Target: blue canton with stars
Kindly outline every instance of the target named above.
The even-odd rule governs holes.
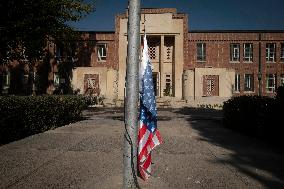
[[[144,124],[148,124],[147,125],[148,130],[152,132],[152,133],[155,132],[155,131],[157,127],[157,115],[156,102],[155,98],[153,81],[152,76],[152,69],[149,61],[148,60],[147,65],[143,76],[142,83],[142,91],[140,103],[140,119]]]

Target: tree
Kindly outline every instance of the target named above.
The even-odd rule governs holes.
[[[16,60],[23,59],[26,54],[30,63],[35,60],[44,55],[44,48],[48,39],[51,39],[55,41],[65,41],[61,39],[69,39],[75,37],[75,31],[67,24],[74,21],[79,21],[80,19],[94,10],[94,5],[89,1],[87,2],[83,0],[6,0],[5,2],[1,0],[0,7],[1,16],[0,25],[0,61],[4,63],[10,60]]]

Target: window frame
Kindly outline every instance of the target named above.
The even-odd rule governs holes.
[[[279,86],[284,86],[284,74],[280,74],[280,81]]]
[[[252,74],[244,74],[244,92],[254,92],[254,75]],[[245,77],[248,76],[250,77]]]
[[[54,87],[59,87],[60,85],[60,76],[58,72],[54,72],[53,77],[53,81]]]
[[[247,63],[252,63],[253,61],[253,43],[244,43],[243,46],[243,61]],[[247,50],[249,51],[246,51]],[[247,55],[249,56],[246,56]]]
[[[106,62],[107,56],[107,43],[99,43],[96,45],[97,53],[97,61],[100,62]]]
[[[280,62],[283,63],[284,63],[284,43],[281,43],[280,46],[281,46],[280,49]]]
[[[7,73],[4,72],[2,76],[2,83],[3,87],[11,86],[10,85],[10,80],[11,80],[10,76],[10,72],[5,72]]]
[[[269,63],[275,63],[276,61],[276,43],[266,43],[266,62]],[[274,49],[274,51],[271,51],[271,49]],[[270,55],[274,54],[273,55],[273,56]],[[272,47],[274,48],[271,48]]]
[[[270,74],[272,73],[266,75],[266,92],[269,93],[274,93],[276,90],[276,74]],[[272,80],[272,85],[274,86],[269,86],[270,82],[270,80]],[[270,77],[271,76],[273,77]],[[273,90],[270,90],[271,89]]]
[[[237,63],[241,62],[240,61],[240,43],[231,43],[230,46],[230,62]]]
[[[235,74],[235,79],[234,92],[239,93],[240,91],[240,84],[241,86],[240,79],[240,74]]]
[[[205,62],[206,60],[206,43],[197,43],[196,46],[197,49],[196,54],[197,52],[196,57],[197,62]],[[200,52],[201,54],[198,53]]]

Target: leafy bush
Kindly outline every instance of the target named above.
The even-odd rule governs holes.
[[[86,108],[88,102],[84,97],[80,96],[73,96],[68,96],[0,96],[0,144],[6,143],[15,140],[37,133],[38,133],[61,126],[80,119],[82,110]]]
[[[284,86],[279,86],[277,89],[277,93],[276,98],[279,99],[284,99]]]
[[[104,103],[105,97],[103,96],[98,96],[86,95],[85,98],[87,102],[88,105],[103,105]]]
[[[223,123],[225,127],[232,129],[250,136],[257,137],[274,144],[279,144],[282,136],[281,131],[282,123],[281,112],[283,112],[284,106],[284,101],[280,99],[276,98],[255,96],[241,96],[237,97],[234,97],[228,101],[224,102],[223,109],[224,116],[223,117]]]
[[[171,92],[171,88],[173,88],[169,85],[166,85],[166,87],[163,91],[163,95],[166,96],[172,96]]]

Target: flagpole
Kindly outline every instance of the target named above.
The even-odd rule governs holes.
[[[124,116],[125,120],[124,145],[123,164],[124,162],[123,179],[123,188],[139,188],[136,175],[137,175],[137,156],[138,116],[138,112],[139,90],[139,71],[140,39],[140,0],[129,0],[128,3],[129,7],[128,12],[128,32],[127,40],[128,38],[127,57],[126,94],[124,102],[125,102],[125,111]]]

